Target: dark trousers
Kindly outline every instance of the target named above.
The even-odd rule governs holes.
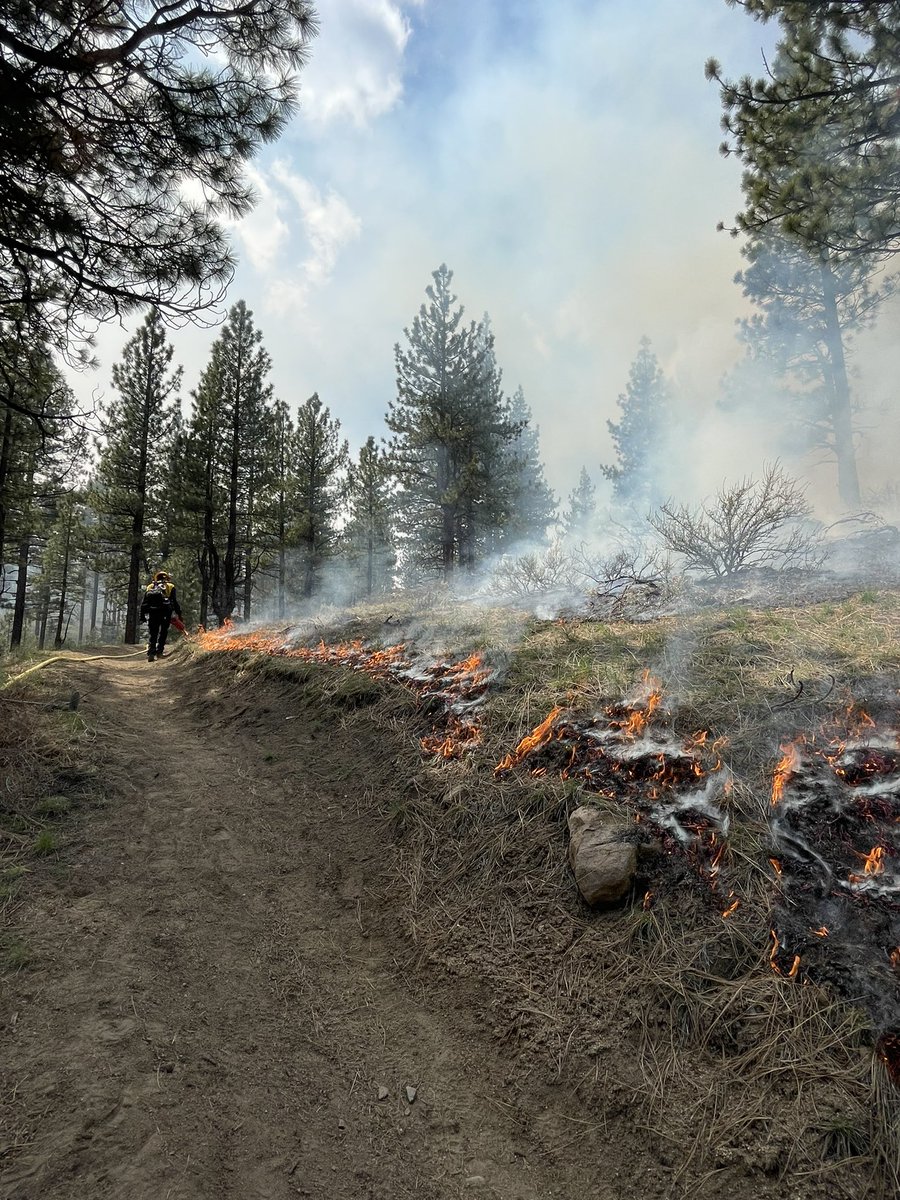
[[[149,641],[148,652],[159,654],[163,651],[168,633],[171,617],[171,613],[150,611],[148,615]]]

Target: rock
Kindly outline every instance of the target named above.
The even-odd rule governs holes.
[[[338,1130],[346,1130],[346,1124],[343,1118],[338,1119]]]
[[[405,1086],[405,1093],[408,1103],[411,1104],[415,1101],[417,1095],[417,1091],[416,1087],[410,1086]]]
[[[481,1175],[473,1175],[467,1177],[464,1182],[464,1186],[468,1188],[479,1188],[485,1186],[486,1182],[485,1176]]]
[[[389,1095],[389,1089],[383,1085],[379,1085],[378,1089],[377,1098],[380,1101],[387,1099]]]
[[[631,831],[631,827],[592,806],[581,806],[570,814],[568,823],[570,835],[569,858],[578,888],[587,903],[593,905],[613,903],[623,897],[631,887],[637,864],[636,846],[621,841],[623,834]]]

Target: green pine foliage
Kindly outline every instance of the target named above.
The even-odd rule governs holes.
[[[826,428],[822,439],[836,457],[839,495],[847,508],[859,506],[860,490],[855,451],[856,432],[846,358],[847,304],[874,307],[890,291],[869,286],[884,257],[897,249],[900,212],[900,154],[896,138],[896,79],[900,61],[900,18],[896,5],[873,3],[801,4],[776,0],[748,0],[743,6],[760,19],[778,21],[780,38],[766,78],[727,80],[715,60],[707,63],[707,75],[720,84],[726,136],[722,152],[737,155],[745,168],[742,180],[745,204],[731,232],[748,235],[750,268],[742,276],[748,294],[769,306],[774,290],[792,289],[795,308],[813,303],[812,340],[818,340]]]
[[[388,449],[396,490],[398,537],[407,577],[438,575],[448,581],[458,569],[472,570],[483,556],[509,508],[505,451],[518,432],[509,416],[493,354],[493,338],[487,325],[462,324],[463,310],[452,291],[452,273],[444,263],[432,275],[433,283],[426,288],[427,301],[405,333],[407,348],[395,347],[397,398],[390,403],[385,422],[392,435]]]
[[[670,390],[648,338],[642,337],[636,357],[631,367],[625,393],[617,397],[622,419],[617,423],[606,421],[615,446],[617,463],[601,467],[604,477],[612,481],[616,503],[642,514],[662,499],[660,484],[660,468],[666,457],[666,440],[670,415]]]
[[[184,316],[220,300],[234,267],[222,218],[244,216],[253,202],[243,168],[263,143],[276,139],[293,111],[298,74],[317,26],[314,11],[305,0],[243,0],[241,4],[149,5],[140,0],[118,0],[114,5],[78,0],[50,4],[21,0],[4,7],[2,21],[3,102],[0,120],[0,331],[42,341],[68,355],[86,325],[151,304]]]
[[[561,517],[561,526],[563,537],[572,544],[590,540],[596,535],[598,519],[596,489],[585,467],[583,467],[577,484],[570,494],[567,506]]]
[[[199,620],[206,625],[212,612],[220,624],[232,618],[239,603],[247,617],[250,611],[253,582],[267,547],[261,544],[258,518],[271,475],[272,388],[267,379],[271,364],[250,310],[241,299],[232,308],[192,397],[192,413],[176,450],[179,457],[179,507],[184,517],[175,539],[182,548],[192,550],[200,577]]]
[[[167,503],[163,490],[167,460],[175,431],[174,416],[183,371],[172,367],[173,350],[158,310],[152,308],[124,349],[121,361],[113,366],[112,381],[118,394],[105,408],[102,424],[103,435],[89,501],[99,520],[98,536],[105,549],[107,573],[124,581],[125,641],[136,642],[142,579],[159,560]]]
[[[376,446],[375,438],[370,436],[360,450],[357,461],[351,465],[348,477],[348,521],[342,533],[342,548],[350,564],[353,597],[368,597],[391,590],[396,562],[393,532],[393,506],[388,462],[385,453]]]
[[[508,412],[510,422],[517,431],[511,439],[502,446],[509,479],[508,515],[498,535],[496,547],[500,550],[507,550],[516,546],[546,542],[548,530],[556,519],[557,499],[545,479],[540,447],[540,434],[520,385],[512,396]]]
[[[345,492],[349,455],[348,442],[340,438],[340,423],[322,403],[318,395],[314,393],[298,410],[296,429],[289,449],[292,478],[291,498],[293,513],[289,534],[290,538],[293,578],[302,598],[312,597],[321,584],[326,564],[335,554],[338,543],[338,519]]]

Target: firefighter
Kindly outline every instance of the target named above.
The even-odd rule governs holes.
[[[145,592],[140,611],[140,622],[147,621],[149,630],[148,652],[147,656],[149,663],[164,656],[164,649],[170,623],[173,617],[182,617],[172,576],[163,569],[155,573]]]

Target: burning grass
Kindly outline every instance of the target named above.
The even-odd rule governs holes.
[[[504,623],[504,639],[518,627],[521,641],[476,639],[477,614],[465,613],[466,636],[428,685],[445,706],[459,679],[486,669],[467,658],[475,643],[501,673],[478,696],[478,737],[439,763],[440,729],[423,739],[424,758],[405,757],[403,795],[388,806],[398,839],[393,888],[404,915],[411,964],[439,964],[451,977],[490,982],[489,1007],[496,1037],[512,1046],[523,1078],[575,1090],[608,1138],[630,1139],[635,1126],[652,1133],[647,1188],[672,1195],[704,1186],[736,1190],[748,1178],[755,1196],[797,1195],[894,1197],[900,1189],[900,1094],[891,1084],[895,1050],[892,1031],[872,1003],[857,1008],[852,974],[820,965],[834,960],[839,923],[817,906],[802,908],[803,940],[783,917],[798,886],[806,898],[819,896],[813,875],[803,873],[782,844],[773,844],[773,821],[783,820],[798,782],[798,766],[826,723],[845,711],[852,696],[868,700],[875,721],[894,716],[900,604],[893,593],[874,603],[858,601],[771,612],[719,611],[637,626],[567,622]],[[587,794],[612,813],[639,815],[654,835],[640,861],[633,902],[614,912],[590,913],[578,900],[565,862],[566,816]],[[894,778],[895,758],[870,740],[830,748],[829,789],[851,793],[872,838],[860,843],[829,827],[841,848],[848,901],[868,909],[893,869],[894,845],[870,818],[889,821],[882,784]],[[659,800],[678,796],[721,769],[731,783],[715,800],[728,825],[693,821],[702,856],[686,853],[684,839],[660,823]],[[359,716],[403,738],[395,668],[408,661],[408,647],[385,674],[390,692]],[[900,974],[900,938],[892,935],[893,909],[883,923],[882,976]],[[405,711],[423,715],[423,692],[411,690]],[[663,686],[641,679],[651,667]],[[653,777],[665,766],[675,781]]]

